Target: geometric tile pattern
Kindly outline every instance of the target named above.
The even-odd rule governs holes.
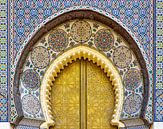
[[[24,1],[20,0],[15,0],[13,4],[10,0],[10,11],[14,8],[14,12],[11,11],[11,13],[16,13],[13,18],[15,22],[14,24],[15,28],[10,31],[15,32],[11,35],[10,40],[10,47],[13,43],[15,44],[12,48],[11,56],[16,55],[16,50],[17,52],[21,45],[19,42],[22,43],[24,39],[21,39],[27,37],[38,24],[42,22],[46,18],[59,10],[79,5],[88,5],[100,8],[108,12],[119,19],[131,29],[134,34],[138,37],[140,41],[143,45],[145,50],[151,59],[151,61],[153,56],[152,53],[153,45],[152,43],[153,31],[148,29],[152,27],[153,21],[152,17],[153,11],[152,13],[153,8],[152,6],[153,0],[146,0],[142,1],[143,0],[128,1],[112,0],[108,1],[104,0],[82,0],[82,2],[79,0],[68,0],[70,1],[64,0],[60,1],[54,0],[54,2],[47,2],[48,0],[33,2],[29,0],[24,6]],[[1,76],[0,84],[0,88],[1,94],[5,97],[2,99],[0,101],[1,106],[3,107],[0,112],[0,121],[7,121],[7,73],[7,61],[9,61],[7,58],[9,53],[7,53],[7,38],[7,13],[9,0],[1,0],[0,3],[0,48],[1,52],[0,57],[0,65],[1,63],[0,72],[0,78]],[[155,54],[155,62],[157,69],[155,72],[154,78],[156,78],[155,83],[155,100],[160,106],[161,96],[157,96],[158,92],[163,92],[163,83],[162,85],[163,79],[162,74],[163,68],[162,57],[163,53],[163,48],[162,44],[163,40],[162,30],[163,26],[162,14],[163,0],[154,0],[157,2],[155,9],[155,13],[157,16],[157,27],[155,26],[157,32],[155,38],[155,43],[156,47]],[[155,103],[155,115],[159,110],[162,111],[163,107],[156,107]],[[155,116],[155,121],[163,121],[163,118]],[[22,19],[22,14],[26,14],[24,16]],[[13,25],[10,24],[12,29]],[[12,35],[14,38],[14,43],[13,40]],[[33,17],[32,19],[29,17]]]
[[[35,28],[39,24],[50,16],[59,11],[68,8],[75,6],[88,6],[98,8],[103,10],[114,16],[125,24],[134,34],[139,40],[141,43],[145,51],[151,60],[152,60],[152,56],[151,54],[153,49],[152,38],[153,31],[154,30],[150,29],[153,23],[152,20],[152,16],[153,4],[152,0],[146,0],[142,1],[142,0],[129,1],[109,0],[111,1],[105,0],[68,0],[70,1],[64,0],[59,0],[51,1],[47,0],[41,1],[35,1],[35,2],[28,0],[30,1],[28,1],[17,0],[10,3],[10,10],[13,10],[13,12],[11,11],[11,32],[10,49],[13,51],[10,51],[11,62],[14,62],[14,58],[16,55],[22,44],[27,37]],[[12,64],[10,67],[13,68]],[[149,109],[150,113],[151,109]],[[147,116],[150,117],[152,116]]]
[[[122,129],[149,129],[149,126],[143,125],[140,126],[130,127],[119,128]]]
[[[162,112],[163,108],[163,96],[162,92],[163,90],[156,90],[155,96],[156,94],[155,98],[156,96],[155,101],[155,121],[162,121],[163,119],[163,110]]]
[[[133,1],[107,0],[68,0],[70,1],[64,0],[59,0],[51,1],[47,0],[41,1],[35,1],[35,2],[28,0],[30,1],[15,0],[17,1],[12,1],[14,2],[10,4],[10,9],[14,11],[13,12],[11,11],[12,20],[11,23],[11,38],[12,36],[10,43],[11,43],[10,48],[12,51],[10,52],[11,56],[11,62],[15,62],[14,61],[16,54],[21,47],[24,41],[34,30],[37,25],[38,25],[50,16],[64,9],[66,9],[75,6],[88,6],[102,10],[112,15],[118,19],[131,30],[131,31],[137,38],[141,44],[149,58],[151,62],[153,58],[152,54],[153,52],[153,47],[152,38],[153,30],[151,26],[153,25],[153,18],[151,14],[153,13],[153,4],[152,0],[137,0]],[[148,106],[147,114],[151,114],[152,107],[153,106],[149,105]],[[151,121],[152,120],[152,116],[150,115],[145,116]],[[152,64],[149,64],[150,70],[152,69]],[[152,97],[149,102],[152,103]],[[150,80],[152,81],[152,76],[151,76]],[[12,69],[13,67],[13,63],[11,67]],[[152,75],[152,71],[151,70],[151,75]]]
[[[136,118],[140,116],[141,112],[143,96],[144,87],[140,64],[139,63],[136,56],[133,52],[129,47],[128,43],[113,30],[107,26],[107,28],[104,24],[92,20],[88,20],[84,19],[85,20],[72,20],[64,23],[53,28],[44,35],[43,35],[41,39],[36,42],[31,51],[27,53],[27,57],[23,64],[22,73],[23,73],[20,80],[19,86],[22,105],[23,109],[24,117],[26,118],[39,119],[43,119],[43,114],[41,110],[39,110],[40,106],[38,102],[40,95],[40,88],[36,85],[40,85],[38,77],[39,77],[41,81],[46,70],[54,59],[64,52],[78,45],[82,44],[98,50],[109,58],[112,62],[114,64],[118,66],[117,69],[119,72],[122,79],[125,79],[124,96],[125,104],[124,102],[123,108],[124,108],[121,115],[121,119],[125,119]],[[51,42],[56,45],[53,47],[51,46]],[[32,60],[33,56],[34,54],[36,60]],[[45,53],[49,53],[47,57]],[[39,67],[35,64],[40,64]],[[49,64],[45,64],[46,61]],[[44,63],[44,67],[41,66]],[[31,89],[34,85],[35,87]],[[33,103],[33,106],[30,104]],[[125,87],[129,87],[128,89]],[[49,61],[46,60],[49,59]]]
[[[124,128],[127,129],[149,129],[149,126],[143,125],[139,126],[131,127]],[[122,129],[123,129],[123,128],[122,127]]]
[[[7,58],[7,50],[8,52],[7,47],[8,49],[7,44],[8,39],[7,34],[7,5],[8,7],[7,2],[7,0],[1,0],[0,3],[0,121],[8,121],[7,104],[7,82],[8,84],[7,79],[8,74],[7,63],[8,65]]]
[[[151,23],[151,8],[152,4],[151,0],[136,0],[132,1],[128,0],[129,1],[111,0],[68,0],[70,1],[64,0],[55,0],[50,2],[49,0],[39,1],[34,2],[30,0],[28,1],[17,0],[13,2],[14,12],[14,29],[14,41],[15,49],[18,51],[21,45],[29,34],[34,30],[34,28],[44,20],[53,14],[60,10],[74,6],[91,6],[100,8],[114,16],[128,26],[128,27],[136,36],[142,44],[144,48],[148,55],[150,55],[150,51],[151,35],[150,27]]]
[[[155,15],[156,15],[155,27],[156,31],[155,40],[156,44],[155,42],[156,47],[155,50],[156,61],[155,59],[156,63],[156,66],[157,68],[155,72],[156,72],[156,78],[157,82],[156,85],[156,89],[163,89],[163,77],[162,79],[163,71],[163,14],[162,16],[163,12],[163,1],[161,0],[157,0],[156,7],[157,8],[156,11]]]
[[[163,122],[163,14],[163,0],[156,0],[155,2],[156,7],[155,8],[155,17],[154,26],[155,30],[154,41],[155,46],[154,51],[154,65],[155,63],[154,70],[154,81],[155,91],[154,102],[155,102],[154,121],[159,122]]]
[[[39,129],[39,127],[35,127],[29,126],[20,125],[15,128],[17,129]]]

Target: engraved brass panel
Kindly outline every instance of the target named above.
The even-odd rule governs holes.
[[[118,127],[113,127],[110,123],[114,108],[114,93],[113,88],[109,79],[100,67],[99,67],[95,64],[92,63],[94,62],[86,62],[87,64],[87,129],[115,129]]]
[[[68,67],[65,67],[65,68],[59,75],[56,79],[54,84],[52,88],[52,109],[56,124],[54,125],[56,126],[50,129],[79,129],[80,127],[80,97],[79,99],[80,93],[80,63],[81,62],[77,61],[70,64],[69,63]]]
[[[50,127],[50,129],[117,129],[117,127],[113,127],[110,123],[113,112],[114,106],[114,91],[113,91],[111,83],[106,75],[101,68],[92,62],[87,61],[83,60],[78,60],[68,65],[59,75],[56,79],[53,86],[52,87],[52,109],[55,121],[55,127]]]

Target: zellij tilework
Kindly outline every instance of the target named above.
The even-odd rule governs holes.
[[[41,23],[47,21],[49,17],[56,15],[59,11],[74,7],[83,8],[88,5],[92,9],[96,9],[107,12],[119,20],[129,28],[133,34],[137,37],[149,60],[148,69],[150,73],[149,79],[151,88],[149,92],[154,95],[154,107],[155,121],[163,121],[162,106],[163,98],[161,94],[163,92],[162,77],[163,61],[162,56],[163,47],[162,45],[163,37],[162,33],[163,29],[163,20],[162,15],[163,11],[163,0],[132,0],[134,1],[126,0],[127,1],[121,0],[55,0],[51,1],[47,0],[34,1],[30,0],[27,1],[23,0],[0,0],[0,46],[1,52],[0,65],[1,63],[0,72],[1,77],[0,90],[0,121],[10,121],[14,121],[17,115],[14,106],[12,86],[13,78],[13,71],[16,56],[23,45],[25,46],[25,41],[37,28]],[[23,108],[27,118],[28,117],[40,118],[43,117],[38,100],[39,95],[38,91],[41,80],[41,76],[44,74],[43,70],[49,63],[53,59],[57,56],[57,50],[60,51],[68,47],[75,45],[76,41],[82,43],[90,38],[92,34],[90,33],[89,29],[84,32],[88,33],[86,38],[82,40],[75,35],[75,28],[72,27],[71,31],[71,36],[67,35],[67,30],[62,28],[53,32],[57,35],[63,34],[65,38],[59,38],[62,39],[60,46],[50,44],[50,41],[54,41],[57,37],[52,34],[44,41],[39,41],[41,45],[35,46],[29,57],[29,62],[27,61],[24,67],[22,76],[21,77],[21,86],[25,88],[20,88],[22,102],[27,101],[30,97],[38,108],[28,111],[28,105],[24,104]],[[126,69],[126,65],[130,65],[133,63],[132,69],[128,69],[122,72],[124,82],[124,86],[128,92],[126,93],[128,99],[125,101],[126,105],[130,101],[139,100],[136,105],[140,105],[141,95],[130,96],[131,91],[134,89],[129,85],[133,85],[135,89],[139,88],[141,84],[139,80],[141,77],[138,70],[134,68],[134,64],[131,59],[132,52],[124,45],[115,46],[112,41],[116,41],[108,30],[99,29],[94,38],[96,38],[95,44],[90,43],[87,45],[93,45],[106,53],[109,58],[114,56],[113,60],[112,60],[119,69]],[[151,122],[153,118],[152,115],[153,99],[150,95],[150,103],[148,107],[146,116]],[[44,58],[46,62],[39,63],[37,57],[41,54],[37,51],[39,50],[45,53]],[[127,117],[127,113],[131,112],[134,114],[138,109],[136,107],[134,112],[124,108],[124,113],[121,117]],[[138,75],[138,76],[131,81],[127,81],[132,71]],[[105,38],[110,37],[108,47],[106,43],[97,37],[104,36]],[[129,60],[118,62],[119,54],[123,55]],[[34,81],[29,82],[25,77],[30,77],[31,73]],[[107,52],[114,48],[119,51],[112,51],[112,53]],[[32,95],[27,95],[28,91],[32,91]],[[69,37],[71,37],[74,42],[71,42]],[[43,43],[47,41],[47,46]],[[85,26],[90,27],[87,23]],[[97,42],[104,43],[101,45]],[[152,30],[154,25],[154,31]]]

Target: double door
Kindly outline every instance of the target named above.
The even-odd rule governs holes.
[[[53,115],[55,119],[55,125],[54,127],[50,127],[50,129],[117,129],[117,127],[112,126],[110,123],[113,112],[114,106],[114,93],[113,88],[109,79],[100,67],[97,66],[97,65],[90,61],[84,60],[77,60],[70,64],[61,71],[56,79],[52,88],[51,100],[52,106]]]

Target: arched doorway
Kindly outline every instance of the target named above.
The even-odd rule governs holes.
[[[74,61],[62,70],[54,82],[52,88],[51,93],[51,97],[52,111],[55,123],[55,127],[50,127],[50,129],[117,129],[117,127],[113,126],[110,124],[115,104],[115,100],[113,88],[111,82],[103,70],[91,61],[81,59],[74,62]]]
[[[78,106],[75,111],[82,113],[76,116],[81,119],[78,119],[78,125],[80,122],[82,126],[86,126],[88,122],[87,119],[89,115],[87,111],[89,110],[88,105],[92,105],[92,101],[94,106],[95,104],[98,110],[93,110],[95,114],[96,119],[102,119],[99,121],[104,121],[109,125],[107,126],[116,125],[119,127],[124,127],[123,123],[120,122],[120,113],[122,109],[123,101],[123,85],[121,81],[121,78],[118,72],[109,59],[97,51],[88,47],[84,46],[78,46],[67,51],[60,55],[57,59],[53,61],[47,70],[44,76],[41,87],[41,102],[43,111],[45,118],[45,122],[40,126],[47,129],[52,126],[56,125],[55,114],[61,116],[60,113],[64,113],[67,115],[66,111],[64,111],[62,107],[67,107],[67,110],[69,110],[69,101],[73,101],[71,96],[67,103],[60,101],[60,104],[57,102],[60,100],[64,100],[63,98],[59,98],[55,95],[63,88],[59,87],[59,90],[55,89],[55,85],[57,85],[61,82],[62,83],[60,86],[66,87],[69,85],[73,87],[72,83],[73,84],[75,80],[78,80],[76,84],[78,91],[76,91],[74,95],[77,94],[78,98],[75,102]],[[97,90],[99,86],[105,83],[115,90],[110,91],[112,98],[110,94],[105,94]],[[99,108],[97,100],[101,101],[102,100],[106,100],[102,102],[104,105],[100,107],[105,109],[101,109],[101,116],[97,117],[97,115],[99,112]],[[95,87],[93,89],[97,92],[90,94],[91,98],[90,98],[86,91],[86,86],[91,88],[87,91],[92,91],[93,83]],[[69,64],[70,62],[74,68],[69,68],[67,73],[62,74],[62,69],[65,69]],[[72,62],[82,58],[89,61],[92,61],[93,63],[90,63],[85,61],[81,61],[76,64]],[[62,91],[61,95],[65,98],[67,94],[73,95],[73,92],[65,93],[65,96]],[[93,97],[99,94],[104,96],[100,96],[93,102]],[[91,76],[92,73],[100,78],[100,80]],[[59,78],[59,73],[61,73],[61,76],[66,76]],[[99,71],[99,65],[103,72]],[[100,84],[97,88],[97,81]],[[90,107],[90,111],[92,111],[92,107]],[[56,112],[59,108],[60,112]],[[91,114],[91,121],[93,114]],[[95,62],[97,66],[93,64]],[[93,73],[97,70],[97,73]],[[84,97],[81,100],[80,97]],[[107,97],[109,97],[107,103]],[[114,100],[109,99],[110,97]],[[89,101],[90,103],[85,104]],[[55,105],[60,105],[59,107]],[[62,116],[65,119],[67,118]],[[61,121],[64,121],[63,118]],[[105,81],[102,79],[106,79]],[[92,121],[94,121],[94,117]],[[66,123],[62,122],[60,123]]]
[[[36,119],[42,118],[42,112],[45,116],[45,120],[48,124],[42,127],[48,127],[54,123],[51,111],[50,99],[51,89],[51,82],[56,75],[62,70],[68,61],[69,64],[73,60],[77,58],[85,57],[95,62],[103,68],[112,82],[115,90],[115,107],[111,123],[120,127],[123,127],[123,124],[118,121],[126,119],[134,119],[135,117],[139,117],[141,112],[139,111],[142,109],[141,104],[141,100],[148,97],[143,97],[137,101],[129,96],[130,94],[138,92],[142,95],[144,88],[143,82],[141,81],[142,85],[138,86],[138,88],[142,87],[143,90],[138,90],[132,87],[132,93],[129,87],[129,94],[125,94],[127,90],[125,88],[122,83],[123,79],[125,79],[128,73],[134,73],[127,71],[131,68],[136,68],[136,70],[140,70],[139,64],[140,62],[140,66],[145,67],[145,63],[137,61],[138,57],[140,56],[142,61],[143,58],[140,53],[138,48],[133,46],[137,45],[136,44],[127,32],[121,27],[116,23],[110,19],[92,11],[79,10],[66,14],[66,13],[50,21],[42,27],[39,31],[28,43],[24,49],[21,57],[17,65],[16,72],[15,76],[14,83],[17,87],[14,88],[14,93],[20,93],[20,96],[14,96],[14,99],[18,113],[19,118],[25,117],[24,118],[32,117],[31,118],[37,117]],[[31,107],[25,100],[25,94],[28,94],[28,92],[25,93],[18,90],[20,86],[21,87],[25,88],[24,84],[18,81],[22,75],[26,75],[30,69],[32,74],[35,73],[40,75],[41,83],[38,82],[37,84],[42,84],[42,86],[34,88],[34,90],[36,89],[40,92],[40,96],[36,96],[35,92],[32,92],[34,97],[32,97],[37,99],[36,106],[39,111],[31,115],[28,111]],[[91,25],[91,31],[89,25],[85,27],[90,29],[85,29],[88,31],[83,31],[80,33],[76,33],[72,26],[74,23],[78,23],[77,20],[80,23],[84,23],[81,21],[85,21]],[[63,59],[59,60],[58,56],[62,54],[64,55],[66,51],[72,49],[77,46],[83,47],[84,45],[88,46],[80,51],[82,52],[76,51],[71,53],[70,57],[63,56]],[[114,38],[110,38],[113,40],[99,40],[95,43],[95,39],[102,39],[99,35],[104,34],[105,38],[110,37],[110,32],[112,33]],[[131,108],[126,108],[125,112],[122,108],[125,99],[128,99],[128,104],[133,103]],[[45,78],[49,77],[50,81],[46,84],[42,82],[44,73],[45,73]],[[102,56],[94,56],[100,54],[105,55],[108,61],[100,60]],[[54,72],[49,74],[47,72],[52,63],[55,68],[51,69]],[[48,36],[55,40],[55,34],[57,37],[56,39],[60,39],[61,42],[49,40]],[[43,108],[43,113],[39,106],[37,105],[37,101],[39,103],[40,102]],[[91,50],[89,49],[97,50],[90,54],[86,49]],[[130,46],[132,46],[131,49],[136,55],[131,55]],[[88,34],[86,37],[82,36],[82,38],[79,36],[83,34]],[[134,82],[141,79],[132,79]],[[114,43],[114,45],[106,45],[109,43]],[[128,81],[129,86],[133,82]],[[19,104],[25,101],[27,104]],[[114,69],[118,69],[119,66],[120,68],[118,72]],[[76,39],[77,35],[75,34],[79,34],[78,39]],[[65,35],[60,37],[60,33],[61,34]],[[73,13],[72,17],[68,17]],[[64,36],[66,40],[62,40]],[[133,84],[139,84],[139,81],[138,82]],[[119,60],[119,58],[126,58]],[[136,110],[136,113],[134,112],[132,110]],[[67,18],[68,22],[65,22]],[[107,31],[108,35],[105,35]],[[118,65],[117,62],[121,62]],[[113,65],[107,65],[113,63]],[[146,76],[149,74],[143,74]],[[61,20],[56,20],[59,18]],[[133,61],[132,59],[128,57],[132,57]],[[23,108],[25,106],[28,108]],[[138,50],[136,53],[135,50]],[[26,64],[30,63],[31,65]],[[106,25],[102,25],[102,23]],[[124,37],[124,41],[122,37]],[[100,45],[102,41],[102,45]],[[92,15],[85,15],[90,14]]]

